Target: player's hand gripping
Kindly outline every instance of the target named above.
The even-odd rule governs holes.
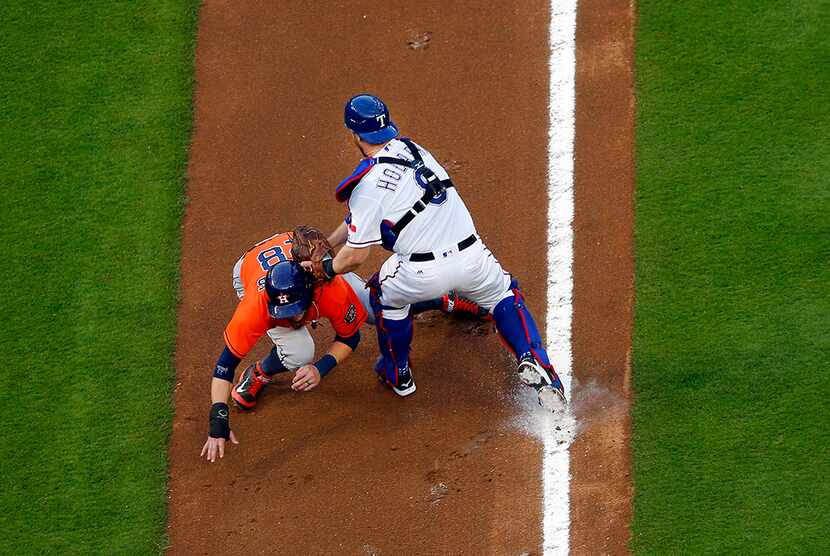
[[[308,391],[314,388],[320,383],[321,379],[320,373],[316,366],[312,364],[307,364],[297,370],[292,381],[292,389],[296,391]]]
[[[234,433],[229,427],[229,409],[226,403],[217,402],[213,404],[210,414],[210,431],[209,436],[202,449],[200,457],[204,457],[212,463],[216,461],[216,457],[223,458],[224,454],[226,441],[229,440],[234,444],[239,444]]]

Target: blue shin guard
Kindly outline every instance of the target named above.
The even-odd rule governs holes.
[[[396,387],[399,383],[400,371],[406,370],[409,365],[409,355],[411,343],[413,336],[413,323],[411,313],[405,320],[393,320],[382,318],[378,321],[377,333],[380,351],[382,355],[382,363],[376,370],[380,374],[381,369],[385,374],[386,381]]]
[[[379,289],[375,275],[369,282],[370,286],[370,301],[375,317],[377,335],[381,357],[376,364],[375,371],[392,386],[398,386],[399,382],[400,371],[406,370],[409,365],[409,358],[410,348],[413,337],[413,322],[411,310],[405,319],[399,320],[393,320],[383,317],[383,306],[380,300]]]
[[[515,281],[511,286],[514,295],[502,300],[496,305],[492,312],[496,327],[501,336],[512,350],[519,361],[524,357],[531,356],[546,369],[552,369],[549,359],[536,324],[530,312],[527,308],[521,291]]]

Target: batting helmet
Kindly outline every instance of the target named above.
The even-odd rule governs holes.
[[[268,299],[268,310],[271,317],[277,319],[285,319],[299,315],[309,307],[312,299],[312,285],[310,275],[294,260],[280,262],[269,269],[265,281],[265,288]]]
[[[346,127],[355,133],[363,140],[371,144],[382,144],[398,136],[398,128],[391,120],[388,108],[381,99],[373,95],[364,93],[354,96],[346,103],[344,117]]]

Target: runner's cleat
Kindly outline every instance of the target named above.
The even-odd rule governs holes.
[[[270,378],[260,371],[258,364],[251,364],[240,376],[239,383],[231,390],[231,396],[235,403],[242,409],[249,410],[254,408],[257,402],[257,398],[260,394],[270,382]]]
[[[481,319],[485,319],[489,320],[490,316],[488,311],[480,306],[476,303],[464,297],[458,295],[453,291],[451,291],[442,297],[442,312],[449,314],[468,314]]]

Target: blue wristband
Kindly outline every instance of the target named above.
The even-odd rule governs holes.
[[[318,370],[321,376],[321,378],[326,376],[337,364],[337,360],[334,356],[330,354],[326,354],[315,363],[313,364]]]
[[[213,375],[216,378],[233,383],[234,373],[241,360],[232,353],[226,345],[214,368]]]

